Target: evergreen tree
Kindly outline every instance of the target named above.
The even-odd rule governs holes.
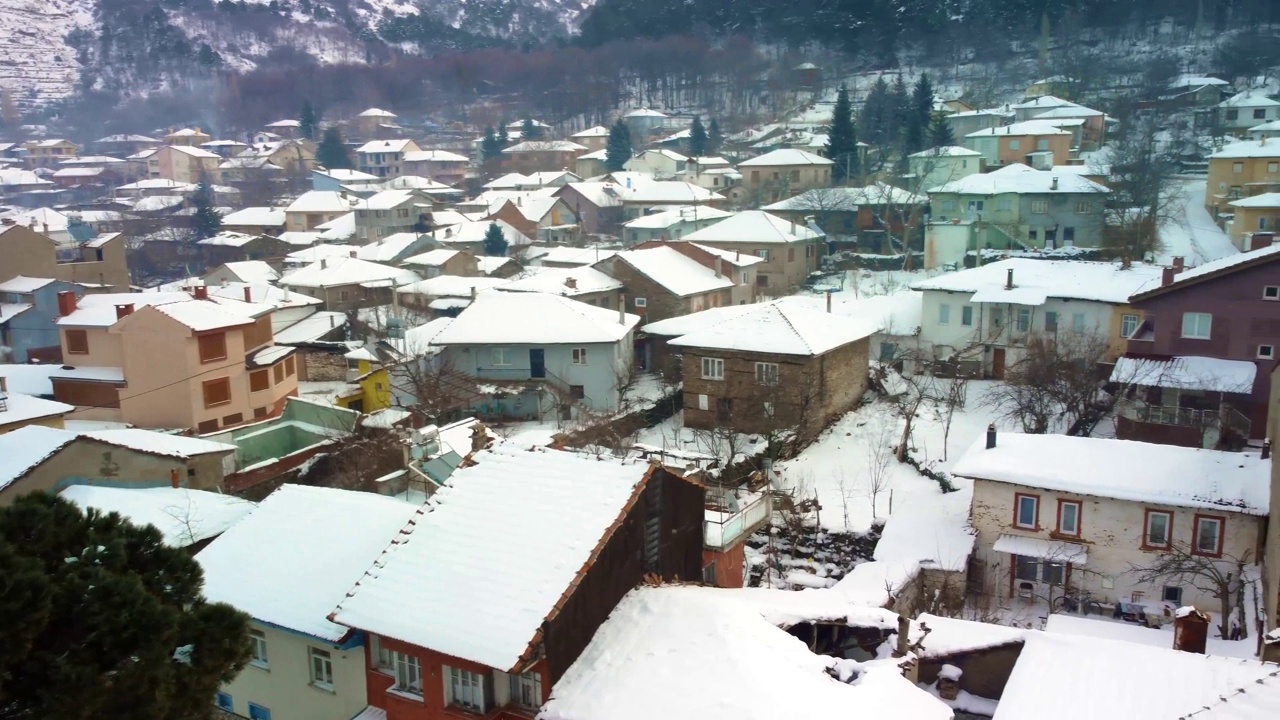
[[[890,143],[897,145],[899,150],[901,150],[906,127],[911,113],[911,98],[903,78],[899,72],[895,80],[890,93],[891,98]]]
[[[690,157],[705,157],[708,151],[709,138],[706,130],[701,121],[700,117],[695,116],[690,129],[690,135],[688,149]]]
[[[143,718],[147,720],[194,720],[207,717],[218,686],[236,677],[249,657],[249,617],[226,604],[207,602],[201,592],[203,580],[200,564],[185,549],[168,546],[155,526],[136,526],[114,513],[84,512],[67,500],[44,493],[31,493],[0,510],[0,629],[6,642],[0,652],[0,689],[6,718]]]
[[[317,134],[320,117],[313,107],[310,101],[304,101],[299,118],[301,136],[309,140],[315,140]]]
[[[340,132],[337,127],[329,127],[323,134],[322,140],[317,147],[315,156],[317,164],[327,169],[352,169],[354,165],[349,149],[344,142]]]
[[[538,125],[534,123],[533,119],[526,117],[522,124],[521,137],[525,140],[540,140],[543,136],[543,129]]]
[[[509,244],[501,228],[496,222],[492,222],[487,230],[483,240],[483,251],[486,256],[501,257],[506,255]]]
[[[922,73],[912,90],[906,125],[904,131],[904,154],[910,154],[925,149],[930,122],[932,117],[933,97],[933,89],[927,73]]]
[[[503,147],[503,143],[496,133],[493,127],[490,126],[485,128],[485,134],[481,141],[480,149],[482,162],[488,162],[500,158]]]
[[[857,177],[859,170],[859,163],[857,131],[853,117],[852,107],[846,86],[841,85],[838,92],[831,124],[828,129],[828,140],[824,153],[826,157],[835,163],[832,176],[833,182],[838,185],[853,177]]]
[[[607,171],[614,172],[623,170],[625,165],[632,157],[632,146],[629,128],[620,119],[611,127],[607,143],[605,166]]]
[[[708,130],[708,141],[707,154],[714,155],[719,152],[723,140],[720,128],[717,119],[711,118]]]
[[[217,212],[212,184],[207,174],[202,173],[199,180],[196,191],[192,198],[194,208],[193,221],[193,239],[197,241],[209,238],[218,234],[221,229],[221,215]]]
[[[942,147],[955,145],[956,143],[950,124],[942,117],[938,117],[931,124],[929,130],[929,143],[930,147]]]
[[[876,151],[876,161],[881,163],[893,143],[892,125],[894,117],[894,105],[889,86],[882,77],[874,83],[865,100],[858,117],[858,136]]]

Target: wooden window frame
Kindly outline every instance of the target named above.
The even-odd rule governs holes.
[[[260,392],[269,390],[271,386],[271,375],[269,369],[265,369],[254,370],[249,373],[249,384],[250,392]],[[261,387],[255,382],[255,378],[263,378],[264,380]]]
[[[272,367],[272,377],[274,384],[281,384],[284,380],[285,376],[283,363],[278,363]]]
[[[64,331],[66,340],[67,354],[89,354],[89,345],[87,331],[83,329],[68,329]],[[83,342],[73,343],[72,337],[80,338]]]
[[[216,332],[196,336],[199,360],[201,364],[206,364],[226,360],[228,356],[226,332]],[[205,341],[215,339],[219,340],[221,345],[221,355],[213,354],[206,356],[206,350]]]
[[[202,382],[202,398],[205,408],[209,408],[218,407],[231,404],[232,400],[232,390],[229,377],[221,377]],[[224,384],[226,387],[226,399],[218,402],[210,402],[209,397],[209,387],[215,384]]]
[[[1192,554],[1204,557],[1221,558],[1223,554],[1226,525],[1226,517],[1222,516],[1196,513],[1193,518],[1192,537]],[[1199,545],[1199,531],[1200,523],[1205,520],[1214,521],[1218,523],[1217,543],[1215,552],[1211,553],[1201,551]]]
[[[1013,513],[1013,527],[1020,529],[1039,531],[1041,528],[1039,524],[1040,508],[1041,497],[1039,494],[1016,492]],[[1032,526],[1023,525],[1019,521],[1021,503],[1023,498],[1031,498],[1035,500],[1036,505],[1034,523]]]
[[[1170,511],[1145,509],[1144,514],[1141,543],[1142,550],[1163,551],[1168,550],[1172,545],[1174,512]],[[1150,519],[1152,515],[1164,515],[1167,519],[1165,544],[1161,545],[1153,545],[1149,543],[1150,535]]]
[[[1056,522],[1055,534],[1065,537],[1080,538],[1082,531],[1082,519],[1083,505],[1081,501],[1077,500],[1070,500],[1058,499],[1057,503]],[[1076,507],[1076,521],[1075,532],[1068,532],[1063,529],[1062,522],[1063,512],[1064,506],[1073,505]]]

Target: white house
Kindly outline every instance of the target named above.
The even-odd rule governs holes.
[[[960,146],[945,146],[932,148],[911,154],[908,158],[908,165],[910,176],[910,184],[922,192],[934,187],[981,172],[983,167],[982,153]]]
[[[977,532],[976,571],[988,593],[1042,602],[1061,595],[1064,585],[1082,591],[1101,604],[1136,603],[1149,613],[1191,605],[1215,611],[1220,604],[1191,578],[1170,578],[1155,584],[1139,582],[1135,569],[1150,567],[1160,556],[1171,552],[1223,563],[1242,558],[1250,565],[1259,559],[1269,505],[1271,461],[1257,452],[1235,453],[1103,438],[987,431],[954,465],[952,473],[975,481],[970,520]]]
[[[363,633],[334,623],[327,618],[420,508],[414,504],[372,493],[287,484],[270,495],[251,514],[218,537],[195,557],[204,571],[204,596],[212,602],[225,602],[251,615],[252,656],[247,666],[218,692],[215,701],[219,708],[243,717],[277,720],[348,720],[365,709],[367,668]]]
[[[1218,105],[1220,115],[1219,120],[1224,130],[1240,136],[1256,126],[1280,119],[1280,103],[1270,98],[1261,90],[1247,90],[1231,97]]]
[[[641,152],[633,157],[624,164],[625,170],[634,172],[647,173],[659,180],[672,179],[683,174],[688,160],[686,156],[669,149],[649,149]]]
[[[1012,258],[914,283],[912,289],[923,291],[919,348],[924,361],[957,360],[966,371],[979,371],[1001,379],[1006,368],[1022,359],[1027,340],[1037,335],[1066,333],[1091,334],[1107,339],[1117,353],[1122,349],[1124,333],[1137,329],[1138,315],[1129,320],[1116,316],[1134,293],[1160,285],[1162,268],[1136,264],[1127,269],[1113,263]]]

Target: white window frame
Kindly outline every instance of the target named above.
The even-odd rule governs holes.
[[[511,348],[496,347],[491,349],[491,364],[496,367],[507,367],[511,366]]]
[[[394,666],[395,684],[392,689],[397,692],[421,696],[423,692],[421,663],[418,657],[395,651],[391,651],[391,658]],[[416,688],[414,682],[416,678]]]
[[[1087,214],[1092,212],[1092,203],[1088,201],[1077,201],[1075,211],[1078,214]]]
[[[709,408],[709,397],[705,394],[698,394],[698,409],[702,411],[707,411]]]
[[[1140,323],[1139,315],[1135,314],[1123,314],[1121,318],[1120,335],[1123,338],[1130,338],[1136,331]]]
[[[1033,324],[1033,320],[1032,309],[1020,307],[1015,309],[1014,318],[1014,326],[1015,332],[1025,333],[1030,332]]]
[[[950,313],[951,307],[949,303],[940,303],[938,306],[938,325],[950,325]]]
[[[1193,553],[1198,555],[1217,556],[1221,555],[1223,550],[1225,523],[1221,517],[1198,516],[1194,519],[1193,538]],[[1215,525],[1217,529],[1214,537],[1216,542],[1212,551],[1207,551],[1201,548],[1201,540],[1202,526],[1207,524]]]
[[[571,351],[571,362],[575,365],[587,365],[587,348],[573,348]]]
[[[647,307],[647,299],[644,297],[634,297],[633,300],[633,306],[637,308],[642,308]]]
[[[490,680],[485,675],[460,668],[445,665],[446,670],[445,674],[446,705],[482,713],[487,712],[485,689],[485,683]]]
[[[250,635],[252,646],[249,664],[262,669],[269,669],[269,662],[268,649],[264,631],[250,629]]]
[[[1038,522],[1040,498],[1033,495],[1020,494],[1015,496],[1015,527],[1026,529],[1038,529]],[[1022,520],[1023,501],[1032,501],[1032,524],[1024,524]]]
[[[724,380],[725,361],[719,358],[703,357],[700,362],[701,366],[701,375],[702,379],[713,380]]]
[[[1072,316],[1072,326],[1073,332],[1080,333],[1085,332],[1085,324],[1086,318],[1084,313],[1074,313]]]
[[[1262,299],[1268,301],[1280,301],[1280,286],[1273,286],[1264,286]]]
[[[1271,344],[1259,344],[1257,352],[1257,358],[1269,360],[1275,358],[1275,345]]]
[[[770,363],[756,362],[755,367],[756,383],[760,385],[767,385],[772,386],[778,384],[780,372],[779,364],[774,363]]]
[[[1244,170],[1244,162],[1232,162],[1232,174],[1242,174]]]
[[[1048,200],[1033,200],[1031,203],[1031,210],[1032,214],[1048,214]]]
[[[1147,510],[1145,514],[1142,541],[1142,547],[1164,549],[1170,547],[1171,541],[1171,533],[1173,517],[1173,513],[1168,511]],[[1157,545],[1150,542],[1151,534],[1151,518],[1155,516],[1161,516],[1165,518],[1165,523],[1163,537],[1163,541]]]
[[[1081,523],[1082,503],[1078,501],[1072,501],[1060,500],[1058,507],[1058,514],[1056,530],[1059,534],[1067,536],[1079,537],[1081,533]],[[1074,517],[1074,528],[1071,532],[1065,528],[1063,523],[1066,508],[1073,507],[1075,512]]]
[[[761,250],[756,250],[752,252],[756,257],[761,258],[765,263],[769,262],[770,258],[770,251],[766,249]]]
[[[517,705],[529,709],[539,709],[542,704],[542,681],[541,674],[537,672],[527,672],[523,673],[510,675],[510,682],[511,686],[510,693],[512,702]],[[526,695],[533,698],[532,703],[526,699]]]
[[[1208,313],[1202,313],[1188,312],[1183,314],[1182,320],[1181,337],[1188,339],[1200,339],[1207,340],[1211,338],[1212,328],[1212,314]],[[1205,319],[1205,327],[1202,335],[1200,333],[1199,320]],[[1188,332],[1188,321],[1192,321],[1195,326],[1191,328],[1191,333]]]
[[[332,655],[328,650],[312,647],[308,647],[309,668],[312,685],[322,689],[332,691],[334,687],[334,679]]]

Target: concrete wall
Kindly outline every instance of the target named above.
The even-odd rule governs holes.
[[[1193,543],[1194,519],[1197,514],[1225,518],[1223,547],[1225,555],[1240,557],[1247,552],[1252,559],[1260,554],[1266,519],[1222,510],[1200,510],[1049,491],[1027,486],[976,480],[970,520],[978,533],[975,556],[984,564],[984,582],[1000,596],[1010,596],[1011,555],[993,551],[993,545],[1001,534],[1033,537],[1049,541],[1087,544],[1088,554],[1086,566],[1071,572],[1069,582],[1089,592],[1093,598],[1102,602],[1131,601],[1134,591],[1140,591],[1149,608],[1159,605],[1163,585],[1180,585],[1174,581],[1155,586],[1136,583],[1131,567],[1150,565],[1159,554],[1158,550],[1143,549],[1145,509],[1173,512],[1172,537],[1175,544]],[[1081,502],[1080,538],[1065,538],[1056,534],[1056,516],[1059,499]],[[1013,527],[1016,493],[1039,495],[1039,529],[1035,531]],[[1203,609],[1216,611],[1219,605],[1211,596],[1187,583],[1182,585],[1182,604],[1194,604]],[[1043,585],[1036,582],[1037,594],[1043,594]],[[1014,581],[1013,594],[1018,591]]]
[[[367,699],[365,649],[362,643],[343,649],[329,642],[255,622],[250,626],[265,636],[268,662],[265,668],[252,664],[247,665],[235,679],[221,687],[221,691],[231,695],[234,713],[248,718],[250,702],[270,710],[272,720],[349,720],[365,708]],[[312,685],[309,652],[310,647],[329,652],[333,667],[333,690]]]
[[[56,492],[71,484],[89,484],[116,487],[170,487],[172,471],[178,470],[180,485],[194,489],[219,490],[223,477],[223,453],[213,453],[185,459],[149,454],[80,437],[47,459],[27,475],[0,490],[0,506],[8,505],[17,497],[35,491]]]

